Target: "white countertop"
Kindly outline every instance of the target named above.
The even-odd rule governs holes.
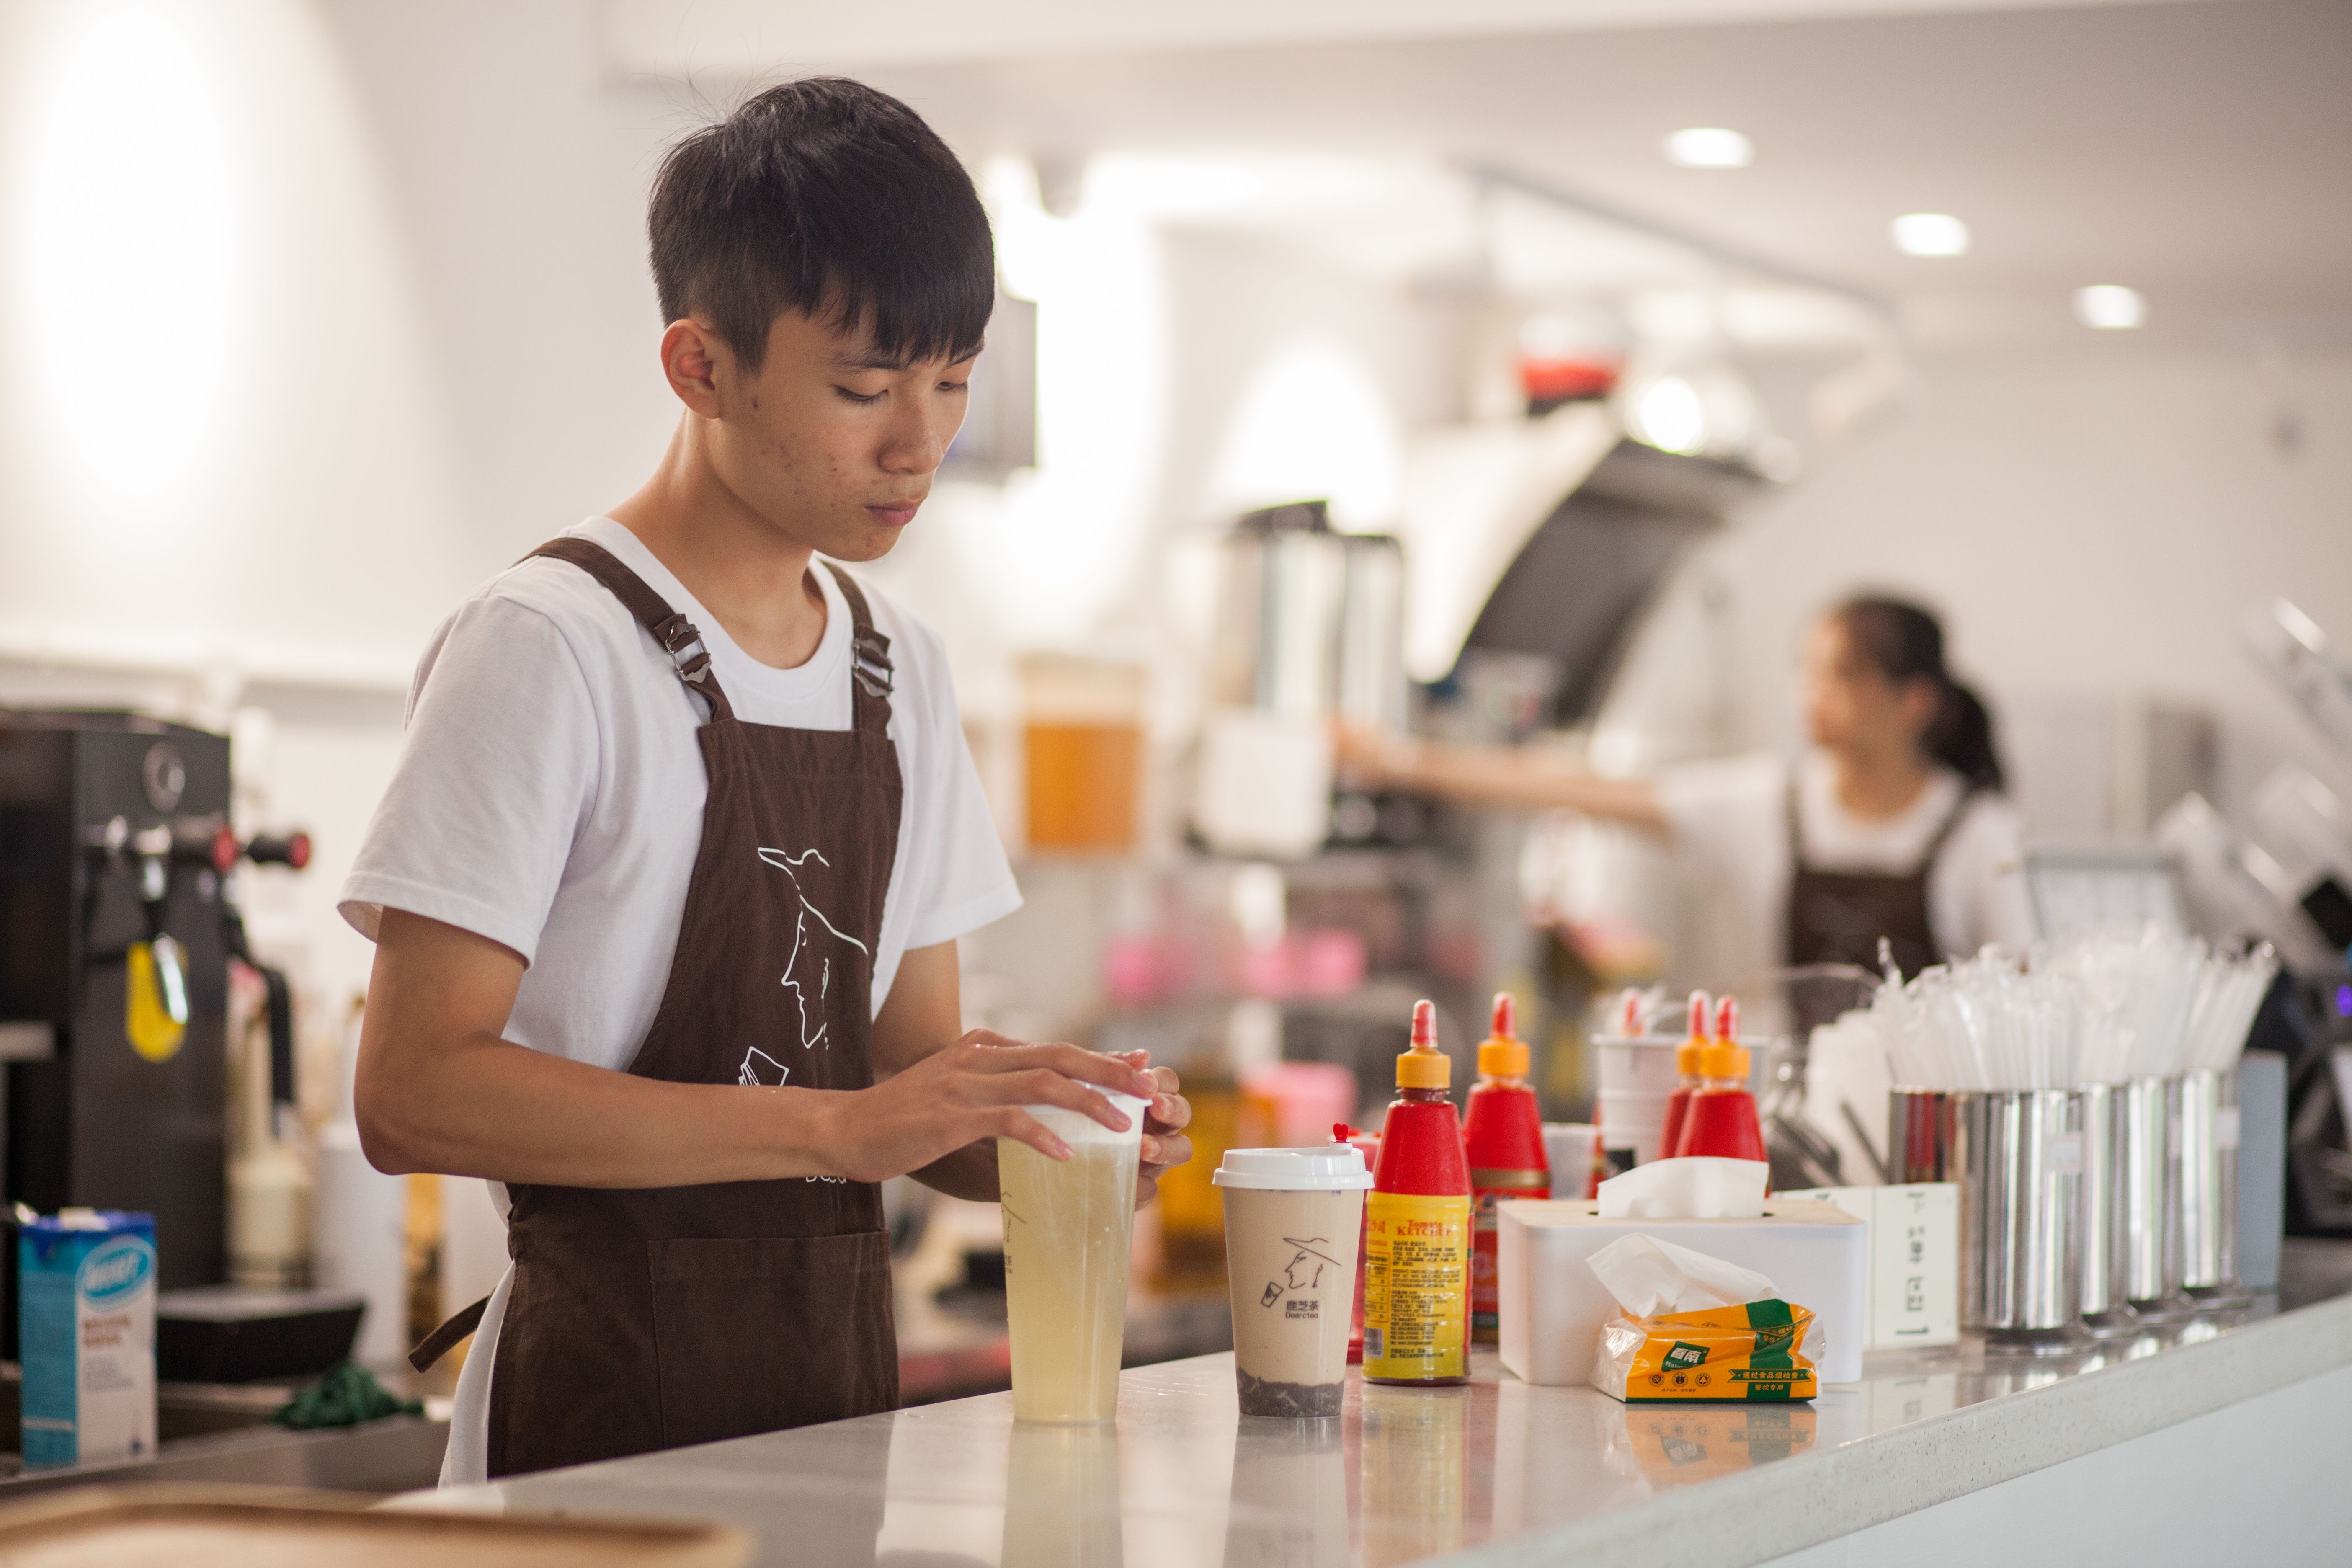
[[[1523,1385],[1482,1352],[1469,1386],[1420,1391],[1349,1384],[1342,1416],[1321,1424],[1240,1418],[1228,1353],[1126,1372],[1116,1428],[1018,1427],[1003,1394],[405,1499],[394,1506],[616,1514],[677,1514],[729,1520],[756,1534],[759,1564],[1134,1568],[1402,1563],[1455,1552],[1465,1563],[1721,1565],[1754,1563],[2007,1480],[2352,1363],[2352,1298],[2339,1252],[2309,1252],[2294,1310],[2267,1303],[2238,1321],[2191,1319],[2058,1357],[1989,1356],[1981,1343],[1870,1358],[1864,1383],[1828,1389],[1811,1405],[1625,1406],[1591,1389]]]

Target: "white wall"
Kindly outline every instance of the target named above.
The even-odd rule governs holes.
[[[2278,405],[2250,354],[2157,349],[2087,331],[2074,350],[1937,354],[1924,360],[1920,396],[1843,447],[1812,449],[1803,479],[1733,531],[1710,554],[1740,592],[1754,740],[1773,742],[1796,733],[1788,682],[1803,625],[1828,600],[1859,584],[1887,585],[1916,594],[1946,610],[1955,667],[1982,682],[1997,708],[2002,694],[2135,693],[2179,697],[2207,706],[2222,727],[2221,805],[2231,810],[2278,761],[2294,758],[2342,785],[2352,776],[2237,647],[2236,627],[2245,611],[2274,595],[2291,597],[2340,641],[2352,642],[2352,358],[2308,360],[2290,379],[2306,437],[2299,455],[2283,455],[2270,437]]]

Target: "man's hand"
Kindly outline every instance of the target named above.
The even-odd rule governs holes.
[[[1013,1137],[1055,1160],[1068,1159],[1069,1146],[1021,1108],[1025,1104],[1054,1105],[1083,1112],[1113,1131],[1125,1131],[1129,1120],[1090,1085],[1171,1105],[1179,1119],[1167,1126],[1171,1132],[1189,1118],[1189,1108],[1171,1092],[1160,1097],[1161,1082],[1132,1058],[1098,1055],[1068,1044],[1027,1045],[976,1029],[898,1071],[871,1089],[844,1096],[830,1110],[835,1120],[824,1145],[836,1152],[840,1173],[855,1181],[877,1181],[925,1167],[985,1138]],[[1175,1076],[1161,1069],[1171,1091]],[[1189,1155],[1189,1140],[1174,1139]]]
[[[1139,1208],[1155,1197],[1160,1177],[1168,1170],[1189,1162],[1192,1153],[1192,1142],[1181,1131],[1189,1124],[1192,1113],[1189,1101],[1179,1093],[1180,1079],[1172,1068],[1161,1067],[1148,1070],[1154,1086],[1140,1146],[1137,1204]],[[1148,1053],[1135,1050],[1119,1058],[1141,1068],[1148,1061]]]

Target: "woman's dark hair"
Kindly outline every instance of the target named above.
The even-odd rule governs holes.
[[[1921,738],[1922,748],[1972,785],[1999,792],[2004,785],[2004,772],[1996,749],[1990,713],[1974,693],[1952,678],[1945,664],[1943,630],[1935,614],[1914,603],[1888,596],[1859,595],[1841,603],[1830,616],[1845,629],[1853,648],[1889,679],[1898,682],[1922,679],[1931,681],[1939,694],[1939,710]]]
[[[819,317],[843,331],[864,329],[876,353],[893,363],[965,356],[979,350],[994,300],[994,260],[989,222],[969,174],[949,147],[905,103],[863,84],[840,78],[810,78],[767,89],[670,149],[654,184],[648,219],[652,269],[665,323],[695,314],[709,321],[749,373],[759,371],[772,322],[787,310]]]

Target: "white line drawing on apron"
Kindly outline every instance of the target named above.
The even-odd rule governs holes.
[[[800,909],[795,920],[793,945],[780,983],[793,994],[799,1016],[799,1044],[807,1050],[824,1043],[827,1027],[823,1012],[829,994],[834,955],[829,950],[828,936],[856,949],[870,963],[871,953],[866,943],[842,931],[806,897],[796,870],[812,860],[830,869],[830,862],[814,847],[794,854],[763,847],[757,851],[761,861],[790,877]],[[755,1047],[749,1048],[739,1068],[739,1083],[746,1086],[782,1087],[790,1069]],[[761,1062],[773,1071],[772,1080],[759,1066]],[[823,931],[812,933],[811,916]]]

